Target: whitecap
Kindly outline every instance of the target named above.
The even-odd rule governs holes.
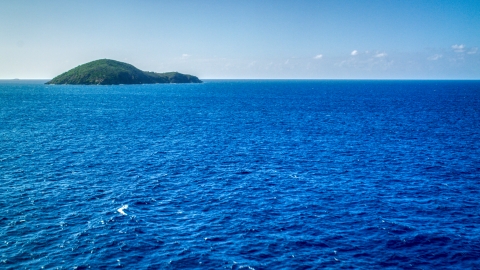
[[[123,211],[128,208],[128,205],[124,205],[118,209],[117,210],[120,214],[124,215],[128,215]]]

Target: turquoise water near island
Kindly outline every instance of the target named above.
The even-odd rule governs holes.
[[[365,81],[295,80],[207,80],[202,84],[91,86],[47,86],[41,81],[0,81],[0,269],[94,269],[123,267],[129,269],[293,269],[344,268],[367,269],[392,268],[417,269],[474,269],[480,266],[480,81]]]

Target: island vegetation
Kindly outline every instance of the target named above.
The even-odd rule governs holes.
[[[143,71],[130,64],[108,59],[101,59],[84,64],[70,70],[54,78],[45,84],[58,84],[81,85],[108,85],[131,84],[148,84],[171,83],[203,83],[195,76],[174,72],[160,73]]]

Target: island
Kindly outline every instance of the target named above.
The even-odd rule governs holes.
[[[142,71],[130,64],[108,59],[100,59],[81,65],[66,72],[45,83],[48,84],[89,85],[108,85],[131,84],[153,84],[176,83],[203,83],[195,76],[175,72],[159,73]]]

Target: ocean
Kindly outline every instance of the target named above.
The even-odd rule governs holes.
[[[15,269],[244,269],[480,269],[480,81],[310,80],[207,80],[202,84],[88,86],[44,85],[44,81],[20,81],[0,81],[0,269]]]

